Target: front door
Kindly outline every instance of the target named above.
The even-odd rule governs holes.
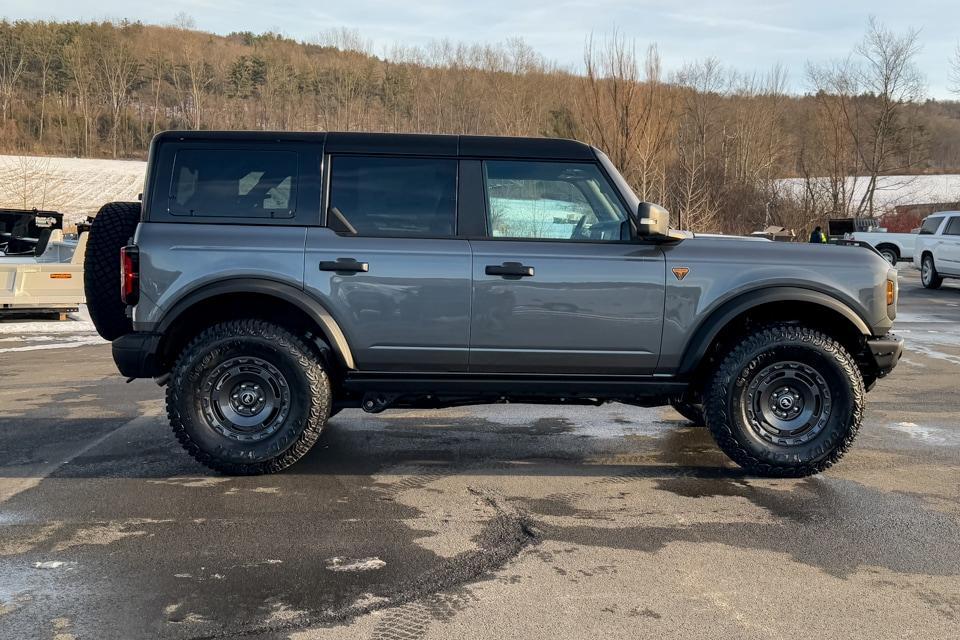
[[[456,237],[457,159],[435,158],[335,155],[330,160],[327,227],[311,228],[307,234],[304,270],[305,288],[325,305],[344,333],[359,371],[465,371],[467,366],[471,275],[470,243]]]
[[[474,284],[469,366],[471,372],[632,375],[652,373],[656,368],[660,347],[664,305],[665,259],[658,246],[628,240],[626,207],[598,166],[591,163],[489,160],[483,163],[487,211],[487,239],[472,240]]]

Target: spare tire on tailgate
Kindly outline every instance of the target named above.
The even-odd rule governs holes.
[[[135,231],[140,218],[141,206],[140,202],[113,202],[103,206],[93,220],[89,233],[84,261],[84,285],[87,304],[91,318],[99,334],[107,340],[114,340],[132,331],[132,322],[126,315],[126,309],[121,297],[121,272],[120,249],[129,243]]]

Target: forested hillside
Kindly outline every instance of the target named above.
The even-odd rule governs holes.
[[[1,153],[142,159],[153,133],[165,129],[377,130],[575,137],[599,146],[618,165],[641,197],[669,205],[684,228],[743,231],[768,223],[803,228],[828,216],[875,213],[873,183],[885,174],[955,171],[960,165],[960,103],[925,101],[923,75],[912,64],[919,34],[893,31],[871,22],[861,43],[852,43],[850,60],[791,72],[805,95],[787,93],[786,70],[775,66],[763,74],[744,75],[712,59],[689,62],[677,73],[664,74],[656,47],[636,51],[634,43],[616,33],[586,42],[583,67],[576,72],[562,69],[517,40],[482,47],[440,42],[425,49],[398,47],[382,56],[371,55],[356,32],[329,32],[312,45],[271,34],[236,33],[224,37],[184,28],[125,23],[0,22],[0,149]],[[784,176],[804,179],[804,189],[785,191],[777,185]],[[864,176],[855,196],[845,176]]]

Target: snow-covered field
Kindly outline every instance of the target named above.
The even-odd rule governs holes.
[[[0,155],[0,207],[56,210],[65,214],[65,222],[74,224],[95,213],[103,204],[113,201],[134,201],[143,189],[146,162],[140,161]]]
[[[947,203],[960,201],[960,174],[947,174],[943,175],[897,176],[885,176],[879,179],[877,192],[875,196],[875,206],[882,211],[889,210],[900,205],[939,203]],[[853,189],[853,202],[858,202],[865,191],[867,184],[867,179],[863,177],[856,178],[850,177],[848,181],[848,188]],[[804,184],[801,178],[779,180],[779,182],[798,196],[802,194]]]
[[[70,315],[68,320],[62,322],[58,321],[18,320],[14,318],[4,319],[0,318],[0,353],[69,348],[92,344],[104,343],[103,339],[98,335],[90,318],[85,305],[81,305],[79,312]]]

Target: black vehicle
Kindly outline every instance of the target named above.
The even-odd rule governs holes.
[[[62,229],[63,215],[59,212],[36,210],[0,209],[0,254],[10,256],[29,256],[38,255],[42,253],[53,230]]]

